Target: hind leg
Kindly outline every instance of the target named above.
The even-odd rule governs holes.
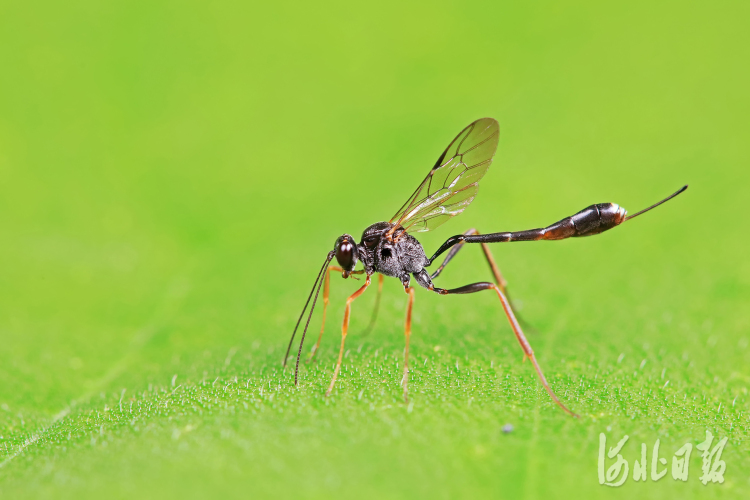
[[[449,290],[436,288],[430,283],[431,289],[441,295],[462,294],[474,293],[485,290],[495,290],[501,303],[507,318],[524,353],[525,358],[529,358],[533,365],[543,386],[555,403],[572,416],[577,417],[579,416],[570,410],[559,400],[547,381],[545,376],[535,357],[532,349],[522,330],[520,325],[511,308],[510,302],[499,286],[495,284],[486,282],[480,282]]]
[[[482,243],[481,245],[485,258],[489,265],[497,285],[508,299],[517,318],[522,325],[533,332],[536,330],[516,312],[515,311],[517,308],[513,306],[513,302],[507,289],[507,282],[502,275],[488,244]],[[447,265],[463,247],[466,242],[462,241],[450,248],[450,249],[442,263],[429,277],[434,280],[439,276]],[[474,227],[462,234],[465,236],[478,235],[480,234]]]

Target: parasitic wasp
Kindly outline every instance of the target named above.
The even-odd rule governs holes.
[[[295,335],[312,300],[296,357],[295,380],[297,385],[300,358],[305,337],[320,290],[324,287],[323,326],[311,357],[317,352],[322,337],[329,292],[330,272],[341,272],[344,279],[353,275],[365,274],[364,284],[347,299],[344,314],[340,353],[326,396],[333,390],[341,367],[352,304],[371,284],[371,276],[378,272],[378,292],[375,309],[376,314],[384,276],[399,278],[408,296],[406,313],[404,362],[402,383],[404,398],[408,398],[408,363],[414,288],[410,285],[412,276],[421,287],[441,295],[469,294],[487,290],[495,292],[526,358],[531,361],[543,386],[557,405],[572,416],[577,416],[562,403],[549,385],[515,314],[507,290],[507,285],[493,257],[488,244],[501,242],[555,240],[600,234],[640,215],[673,198],[687,189],[686,185],[673,194],[649,207],[629,216],[626,210],[614,203],[595,204],[544,228],[510,232],[480,233],[474,228],[446,240],[430,258],[413,234],[435,229],[449,219],[461,214],[476,196],[479,182],[490,167],[498,145],[499,123],[491,118],[482,118],[465,127],[448,146],[419,186],[390,220],[373,224],[366,228],[359,243],[350,234],[344,234],[336,240],[333,250],[328,253],[294,329],[283,362],[285,367]],[[433,282],[466,243],[480,243],[494,277],[494,282],[478,282],[451,289],[436,288]],[[448,252],[440,266],[431,273],[426,270],[444,252]],[[364,268],[354,270],[359,261]],[[334,257],[339,266],[330,265]]]

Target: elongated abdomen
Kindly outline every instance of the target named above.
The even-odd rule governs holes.
[[[614,203],[604,203],[592,205],[547,227],[513,232],[502,232],[483,234],[473,234],[455,235],[444,242],[428,261],[428,267],[440,255],[455,245],[461,243],[486,243],[520,241],[557,240],[573,237],[589,236],[599,234],[615,227],[626,221],[645,213],[673,198],[686,190],[688,186],[686,185],[673,194],[650,206],[628,217],[627,210]]]
[[[471,243],[509,242],[516,241],[558,240],[573,237],[588,236],[598,234],[615,227],[624,221],[627,213],[625,209],[614,203],[603,203],[590,206],[547,227],[521,231],[483,234],[467,236],[457,236],[446,242],[450,247],[454,243],[450,240],[458,239]]]
[[[624,221],[627,213],[625,209],[614,203],[603,203],[589,206],[575,214],[545,228],[544,228],[542,237],[537,239],[554,240],[575,237],[588,236],[598,234],[615,227]]]

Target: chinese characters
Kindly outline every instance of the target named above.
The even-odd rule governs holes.
[[[618,487],[625,483],[629,477],[629,464],[621,452],[630,437],[626,435],[607,451],[607,438],[603,432],[599,437],[598,470],[598,479],[600,484],[612,487]],[[706,431],[706,440],[694,447],[702,453],[702,475],[699,479],[705,486],[708,482],[717,483],[723,483],[726,464],[721,458],[722,452],[729,438],[724,437],[712,448],[714,437],[710,431]],[[637,482],[645,481],[649,478],[653,481],[658,481],[668,474],[667,459],[660,455],[660,440],[656,439],[654,446],[649,460],[647,445],[642,442],[640,452],[640,457],[633,462],[632,479]],[[690,457],[693,450],[693,443],[687,443],[673,453],[671,464],[671,475],[674,480],[686,482],[688,478]],[[607,460],[615,462],[607,467]]]

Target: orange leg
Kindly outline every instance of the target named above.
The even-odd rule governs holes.
[[[495,279],[496,284],[500,287],[503,292],[507,297],[507,290],[506,292],[507,283],[500,271],[497,265],[491,252],[488,244],[482,242],[481,246],[492,272]]]
[[[491,289],[495,290],[502,304],[504,311],[518,341],[524,352],[524,359],[527,358],[532,362],[543,386],[555,403],[572,416],[578,417],[578,415],[569,410],[558,398],[552,390],[535,358],[533,351],[521,328],[519,322],[514,314],[509,300],[499,285],[486,282],[480,282],[449,290],[444,289],[434,288],[434,291],[442,295],[475,293],[481,291]]]
[[[325,273],[323,303],[323,312],[321,328],[318,340],[313,348],[311,356],[307,361],[308,363],[312,361],[319,348],[322,338],[324,330],[327,308],[329,301],[330,279],[330,272],[343,272],[343,269],[337,266],[330,266]]]
[[[513,302],[507,289],[507,282],[502,275],[498,266],[495,261],[490,249],[489,245],[485,243],[481,243],[482,250],[491,270],[496,283],[500,288],[503,293],[511,303],[511,308]],[[448,264],[463,246],[466,242],[462,241],[452,247],[442,263],[431,276],[432,279],[437,278]],[[528,329],[535,333],[535,329],[529,325],[526,321],[516,313],[519,322]],[[476,235],[480,234],[474,227],[463,233],[465,236]]]
[[[402,381],[402,383],[405,402],[408,402],[408,372],[409,343],[411,331],[412,310],[414,301],[414,287],[409,287],[404,290],[409,296],[405,327],[405,352],[404,371]]]
[[[508,299],[498,285],[493,286],[501,302],[504,310],[516,337],[524,352],[525,356],[532,362],[543,385],[553,400],[566,412],[575,417],[580,417],[570,410],[560,401],[551,388],[544,375],[535,357],[532,349],[522,330],[520,325],[514,314]]]
[[[375,303],[371,320],[367,328],[363,333],[363,336],[367,335],[371,332],[374,327],[377,317],[382,294],[382,290],[384,281],[384,275],[378,273],[378,288]]]
[[[351,308],[351,303],[365,291],[371,282],[371,276],[367,275],[364,285],[348,298],[346,304],[342,329],[342,338],[339,356],[332,380],[329,387],[325,396],[329,396],[333,389],[339,373],[343,357],[346,337],[349,323]]]

